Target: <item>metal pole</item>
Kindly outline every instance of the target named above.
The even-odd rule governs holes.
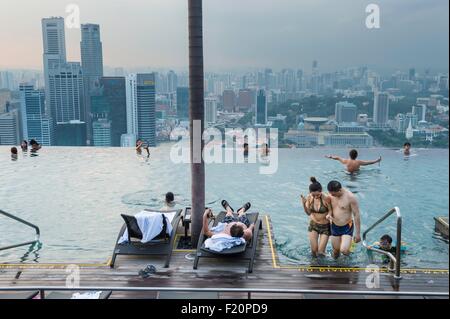
[[[197,247],[198,240],[202,229],[202,218],[205,207],[205,171],[202,153],[204,145],[202,137],[204,126],[204,78],[203,55],[203,39],[202,16],[202,0],[188,0],[189,40],[189,104],[190,126],[190,149],[191,171],[191,184],[192,216],[191,239],[193,247]]]
[[[396,262],[395,275],[395,279],[401,279],[401,255],[402,235],[402,217],[398,215],[397,220],[397,235],[396,254]]]

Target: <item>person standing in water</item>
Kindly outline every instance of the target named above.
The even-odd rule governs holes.
[[[403,149],[403,154],[406,156],[410,156],[411,154],[411,143],[407,142],[405,144],[404,142]]]
[[[28,142],[25,140],[23,140],[21,144],[21,148],[23,152],[27,152],[28,150]]]
[[[165,194],[165,198],[164,205],[161,209],[163,211],[168,211],[173,210],[176,204],[175,201],[174,195],[172,192],[168,192]]]
[[[332,209],[332,213],[327,216],[331,223],[331,238],[333,249],[333,254],[334,258],[338,258],[340,254],[349,255],[351,251],[352,239],[355,243],[359,243],[361,240],[361,220],[358,200],[355,195],[346,189],[342,188],[341,182],[336,181],[331,181],[327,186],[330,196],[330,200]]]
[[[18,160],[18,151],[16,147],[12,147],[11,150],[11,160],[16,161]]]
[[[314,257],[321,256],[325,256],[325,252],[331,232],[329,217],[331,210],[330,199],[322,191],[322,185],[317,181],[315,177],[311,177],[311,182],[309,189],[310,194],[306,198],[301,194],[301,201],[305,212],[310,218],[310,222],[308,230],[312,256]]]
[[[340,162],[345,165],[348,172],[350,173],[354,173],[358,171],[359,171],[361,166],[366,166],[375,164],[381,162],[382,159],[381,156],[376,160],[371,161],[367,161],[359,160],[357,159],[358,155],[358,154],[357,150],[353,149],[348,153],[350,158],[346,159],[344,159],[338,156],[330,155],[326,156],[326,158],[336,160]]]

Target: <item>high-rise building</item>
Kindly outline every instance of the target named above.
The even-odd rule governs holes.
[[[176,92],[177,98],[176,96],[177,104],[177,117],[184,120],[189,119],[189,88],[187,87],[178,87],[176,90],[177,94]]]
[[[43,60],[44,70],[45,92],[47,107],[46,113],[51,113],[49,104],[51,99],[50,86],[50,79],[49,74],[50,68],[66,62],[65,32],[64,27],[64,19],[60,17],[53,17],[51,18],[46,18],[42,19],[43,47]]]
[[[0,145],[15,145],[19,144],[20,138],[21,140],[20,131],[19,114],[18,110],[11,110],[9,113],[0,114]]]
[[[12,100],[11,91],[8,89],[0,89],[0,114],[6,112],[6,103]]]
[[[257,126],[258,125],[266,125],[267,123],[267,101],[266,94],[265,90],[261,89],[258,92],[257,96],[256,111],[256,115],[255,117]]]
[[[112,122],[107,119],[98,119],[93,122],[93,145],[97,147],[101,146],[104,147],[112,146],[112,128],[111,123]]]
[[[238,98],[237,105],[240,111],[244,111],[246,112],[251,109],[254,105],[255,101],[255,94],[254,90],[248,89],[241,89],[238,94]]]
[[[341,123],[352,123],[357,122],[357,107],[353,103],[345,102],[347,101],[343,102],[340,102],[336,103],[335,108],[335,114],[336,122],[340,124]]]
[[[0,72],[0,89],[15,90],[16,88],[13,73],[12,73],[8,71],[4,71]]]
[[[223,106],[224,110],[228,112],[233,112],[235,111],[236,103],[236,95],[234,91],[235,90],[228,89],[226,90],[224,90],[222,94]]]
[[[416,72],[415,68],[410,68],[409,71],[409,79],[410,81],[414,81],[416,78]]]
[[[29,140],[33,139],[45,146],[49,146],[54,145],[54,141],[53,122],[51,118],[46,117],[45,112],[45,94],[43,91],[34,89],[33,85],[21,84],[19,87],[20,92],[21,106],[22,132],[22,138],[25,140]]]
[[[71,121],[84,121],[85,117],[85,111],[83,107],[83,79],[81,65],[75,62],[68,62],[70,63],[59,64],[55,65],[49,69],[48,74],[49,80],[48,87],[46,87],[46,92],[49,91],[49,100],[46,100],[50,106],[51,114],[57,125],[61,123],[67,123]]]
[[[376,125],[380,125],[382,126],[387,124],[389,119],[389,94],[384,92],[376,92],[375,95],[374,99],[374,103],[373,120]]]
[[[418,119],[419,123],[421,121],[426,121],[426,105],[424,104],[420,105],[414,106],[412,108],[412,113],[416,115]]]
[[[156,146],[156,117],[155,90],[155,76],[154,72],[149,74],[131,74],[126,79],[127,118],[127,133],[133,135],[138,139],[142,140],[150,146]]]
[[[206,98],[205,99],[205,123],[209,123],[212,124],[216,123],[217,119],[217,101],[216,97],[208,97]]]
[[[76,146],[74,147],[82,146],[86,146],[86,134],[87,130],[86,127],[86,123],[81,121],[75,120],[71,121],[57,124],[56,129],[56,145],[61,146]]]
[[[172,70],[168,72],[167,77],[167,93],[173,93],[177,91],[178,83],[178,79],[177,74],[173,71]]]
[[[99,84],[99,80],[103,75],[103,66],[102,43],[100,37],[100,26],[97,24],[83,24],[81,27],[81,40],[80,44],[81,52],[81,63],[83,75],[84,91],[84,104],[86,117],[85,118],[87,125],[87,139],[91,145],[92,135],[92,122],[91,101],[90,97]]]

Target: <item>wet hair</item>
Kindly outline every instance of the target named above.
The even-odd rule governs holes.
[[[166,193],[165,197],[165,201],[168,203],[170,203],[174,201],[174,194],[171,192],[167,192],[169,193]]]
[[[37,141],[33,139],[30,140],[30,145],[38,145]]]
[[[353,149],[349,152],[349,154],[350,158],[354,160],[358,157],[358,154],[357,150]]]
[[[22,143],[26,145],[28,145],[28,142],[25,140],[23,140]]]
[[[237,224],[233,224],[230,229],[230,235],[233,237],[240,238],[244,236],[244,230],[242,226]]]
[[[243,148],[248,147],[248,143],[244,143],[243,145],[245,147]]]
[[[408,146],[411,147],[411,143],[407,142],[405,142],[404,145],[404,147]]]
[[[18,151],[16,147],[12,147],[11,149],[11,153],[15,155],[17,155]]]
[[[393,240],[392,237],[386,234],[387,235],[383,235],[380,239],[380,242],[386,241],[390,244],[392,244]]]
[[[340,182],[336,181],[330,181],[328,184],[327,188],[329,192],[339,192],[342,188],[342,186]]]
[[[311,183],[309,187],[309,189],[310,193],[315,192],[322,192],[322,185],[317,181],[315,177],[311,177],[310,179]]]

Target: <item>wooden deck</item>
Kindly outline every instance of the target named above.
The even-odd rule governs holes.
[[[437,292],[449,293],[449,271],[434,269],[403,269],[401,281],[394,280],[392,275],[384,270],[380,271],[380,285],[378,289],[367,289],[366,282],[369,273],[363,268],[310,267],[280,264],[274,245],[269,216],[263,216],[263,224],[253,273],[246,273],[246,264],[234,259],[218,260],[201,259],[198,270],[192,270],[193,261],[185,257],[193,251],[175,250],[169,268],[162,268],[163,258],[118,256],[115,269],[111,269],[108,264],[80,264],[80,286],[85,287],[149,287],[203,288],[288,289],[366,291]],[[0,287],[21,286],[65,286],[67,276],[65,264],[1,264],[0,269]],[[372,296],[346,296],[306,294],[274,294],[252,293],[251,298],[350,298],[381,298]],[[111,298],[156,298],[159,294],[155,292],[113,292]],[[149,264],[156,265],[157,272],[148,279],[142,279],[137,272]],[[248,298],[247,293],[228,293],[209,294],[221,298]],[[185,298],[195,298],[195,294],[180,293],[179,296]],[[164,292],[158,296],[164,299]],[[400,298],[400,296],[391,296],[391,298]]]

